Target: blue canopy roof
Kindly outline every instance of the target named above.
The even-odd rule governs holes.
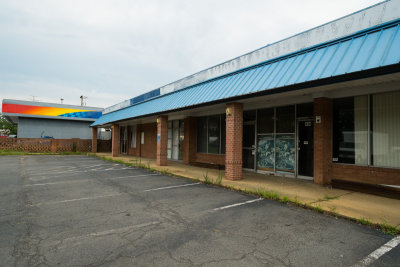
[[[400,20],[397,21],[369,29],[350,36],[309,48],[250,67],[163,95],[148,100],[129,107],[106,114],[99,118],[92,126],[102,125],[117,121],[175,110],[226,99],[243,96],[269,90],[341,75],[400,63]]]

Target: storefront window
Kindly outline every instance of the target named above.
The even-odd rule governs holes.
[[[274,133],[274,108],[270,108],[268,109],[263,109],[258,111],[257,124],[257,129],[259,134],[270,133]]]
[[[201,117],[203,118],[198,118],[197,123],[198,121],[197,134],[197,152],[203,153],[207,153],[207,117]]]
[[[276,133],[294,133],[295,131],[295,106],[287,106],[285,107],[280,107],[276,108]]]
[[[258,135],[257,144],[258,144],[257,149],[257,166],[259,170],[273,171],[274,169],[275,159],[274,148],[275,150],[274,143],[274,136],[273,134],[269,134],[267,135]]]
[[[219,115],[217,116],[212,116],[208,117],[208,153],[212,153],[216,154],[219,153],[220,139],[220,117]]]
[[[372,157],[371,161],[373,165],[384,167],[400,167],[400,93],[398,90],[397,92],[385,93],[373,95],[371,98],[372,118],[371,124],[372,136]]]
[[[368,148],[368,100],[367,96],[358,96],[356,97],[352,97],[333,100],[333,162],[364,165],[368,164],[367,150]]]
[[[220,154],[225,153],[225,115],[213,115],[215,116],[204,117],[198,118],[198,124],[197,147],[197,152],[202,153],[207,153]]]
[[[294,172],[295,168],[295,149],[294,134],[277,134],[276,137],[276,169],[279,171],[290,172]]]

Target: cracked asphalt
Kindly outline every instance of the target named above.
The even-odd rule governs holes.
[[[393,238],[378,231],[350,222],[281,203],[267,200],[217,187],[198,183],[187,179],[175,178],[85,156],[1,156],[0,161],[0,266],[127,266],[131,265],[140,266],[353,266]],[[373,263],[378,266],[399,266],[400,251],[397,247]]]

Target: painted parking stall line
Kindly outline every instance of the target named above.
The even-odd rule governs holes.
[[[264,199],[262,198],[257,198],[259,199],[255,199],[243,202],[233,204],[221,207],[215,208],[211,211],[218,211],[227,209],[239,206],[245,205],[256,202],[261,201]]]
[[[137,229],[139,229],[156,225],[160,224],[162,222],[157,221],[153,221],[151,222],[128,226],[119,228],[111,229],[99,232],[95,232],[79,236],[70,237],[62,240],[60,241],[54,242],[54,244],[62,244],[64,245],[57,247],[59,248],[67,246],[67,243],[72,243],[78,241],[78,242],[83,239],[88,238],[93,238],[105,236],[115,234],[120,234],[128,232]]]
[[[141,177],[156,176],[160,176],[160,174],[144,174],[140,175],[135,175],[127,176],[115,177],[105,178],[108,179],[112,180],[121,179],[125,179],[132,178]]]
[[[41,186],[54,185],[70,183],[84,182],[89,181],[93,181],[93,179],[81,179],[83,180],[78,180],[62,181],[56,182],[42,183],[32,184],[28,184],[24,185],[24,187],[28,187]]]
[[[73,199],[57,201],[45,202],[41,202],[36,204],[32,204],[28,206],[36,206],[49,205],[66,203],[80,201],[92,200],[102,198],[107,198],[121,195],[121,193],[116,193],[118,194],[113,194],[105,195],[90,197]]]
[[[365,258],[356,264],[354,267],[358,267],[369,266],[382,256],[400,244],[400,236],[396,236],[388,242],[377,249],[370,254]]]
[[[202,184],[199,182],[197,183],[192,183],[180,185],[173,186],[163,187],[151,189],[145,190],[142,192],[147,192],[154,191],[163,190],[177,188],[191,186]]]

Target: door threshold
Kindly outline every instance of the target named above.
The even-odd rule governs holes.
[[[297,175],[297,178],[306,180],[310,180],[312,181],[315,179],[313,177],[307,176]]]

